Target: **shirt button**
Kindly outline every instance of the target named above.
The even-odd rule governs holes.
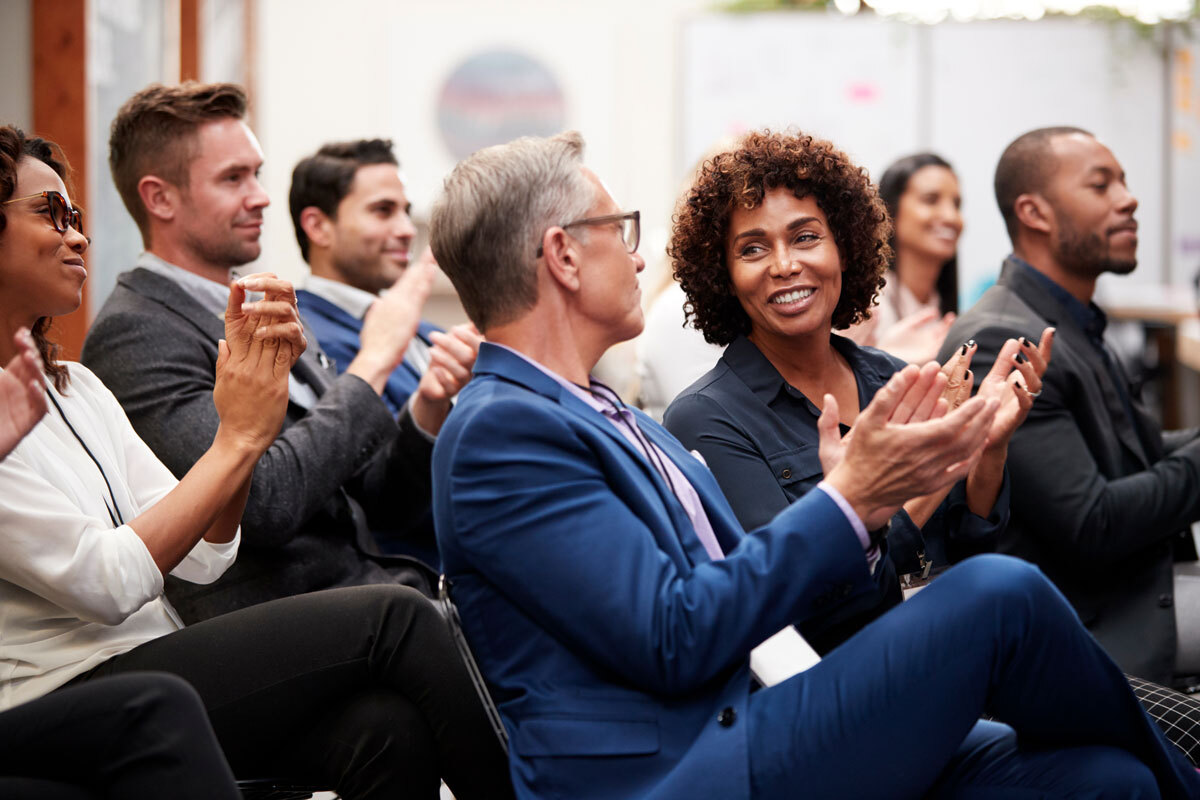
[[[719,712],[717,719],[718,723],[723,727],[731,727],[736,721],[737,715],[735,710],[731,707],[726,707]]]
[[[790,469],[784,468],[781,473],[781,478],[785,479],[789,479],[792,473]]]
[[[1161,594],[1158,599],[1158,603],[1159,607],[1165,609],[1173,607],[1173,594]]]

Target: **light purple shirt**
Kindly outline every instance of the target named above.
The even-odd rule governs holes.
[[[618,406],[567,380],[538,362],[513,348],[492,342],[526,361],[554,380],[574,396],[601,414],[653,465],[664,475],[686,513],[705,550],[713,560],[720,560],[724,555],[698,493],[672,459],[646,437],[635,434],[636,420],[630,410]],[[824,492],[839,506],[854,530],[867,556],[868,567],[873,569],[879,557],[878,549],[870,547],[869,536],[865,526],[842,495],[822,480],[815,488]],[[645,450],[647,446],[653,449],[653,456]],[[603,385],[590,378],[591,385]]]

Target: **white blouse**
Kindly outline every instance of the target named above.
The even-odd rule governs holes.
[[[178,481],[138,437],[115,398],[90,371],[78,363],[68,363],[71,379],[65,396],[48,387],[71,425],[66,423],[52,402],[46,416],[0,465],[0,710],[41,696],[116,655],[184,626],[163,595],[164,580],[142,540],[127,524],[115,525],[109,511],[114,502],[126,523],[165,496]],[[234,562],[240,539],[240,530],[229,544],[212,544],[201,540],[170,574],[193,583],[212,583]],[[96,460],[90,458],[70,427],[76,431]]]

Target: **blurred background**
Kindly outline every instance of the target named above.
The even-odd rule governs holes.
[[[0,0],[0,118],[61,142],[79,172],[76,198],[87,210],[92,246],[87,304],[60,327],[71,353],[120,272],[131,267],[141,242],[112,185],[106,162],[107,131],[116,108],[149,81],[230,80],[246,84],[252,96],[252,124],[267,155],[263,178],[274,204],[267,210],[263,256],[255,266],[301,281],[306,274],[285,205],[291,169],[297,160],[329,140],[382,136],[394,139],[419,224],[423,225],[443,177],[457,160],[478,148],[523,135],[579,129],[588,141],[587,159],[624,207],[642,209],[647,301],[667,278],[663,254],[673,206],[698,158],[718,144],[754,127],[795,128],[831,139],[876,176],[897,156],[932,149],[951,161],[961,181],[966,228],[959,245],[960,290],[965,308],[991,283],[1010,247],[991,193],[992,170],[1004,145],[1030,128],[1063,123],[1091,129],[1114,150],[1140,203],[1140,265],[1133,277],[1104,281],[1099,297],[1133,320],[1130,349],[1176,347],[1156,331],[1175,328],[1195,307],[1192,279],[1200,268],[1200,47],[1194,34],[1195,0],[1140,0],[1089,5],[1081,0],[745,0],[720,4],[705,0],[216,0]],[[461,318],[451,287],[443,280],[427,316],[445,325]]]

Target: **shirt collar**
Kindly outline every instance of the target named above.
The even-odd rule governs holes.
[[[309,275],[304,289],[323,298],[356,319],[362,320],[370,307],[379,296],[345,283],[314,275]]]
[[[1033,278],[1065,309],[1077,326],[1095,340],[1101,340],[1107,324],[1107,316],[1093,301],[1085,305],[1055,281],[1019,257],[1012,255],[1011,260]]]
[[[149,252],[142,252],[136,262],[136,266],[158,274],[171,280],[180,286],[204,308],[222,319],[229,301],[229,286],[202,277],[183,268],[170,263]]]
[[[574,396],[582,401],[595,410],[601,413],[611,413],[614,409],[612,405],[603,402],[586,389],[568,380],[539,362],[521,352],[503,344],[492,342],[493,346],[500,347],[517,356],[536,368],[556,382]],[[589,383],[594,385],[599,383],[589,376]]]
[[[722,358],[744,383],[766,404],[770,404],[783,391],[801,396],[799,392],[785,382],[781,374],[759,348],[742,334],[727,347]],[[845,358],[856,377],[865,373],[878,373],[876,365],[866,358],[866,354],[850,339],[831,333],[830,340],[833,347]]]

